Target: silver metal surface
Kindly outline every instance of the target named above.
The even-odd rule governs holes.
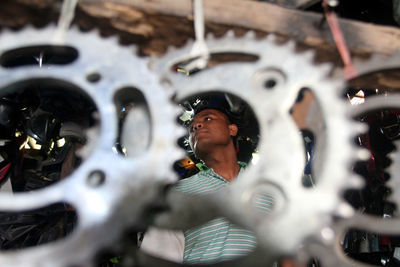
[[[143,227],[144,212],[147,207],[158,200],[160,191],[164,185],[176,181],[176,176],[170,167],[161,168],[153,166],[172,166],[173,161],[183,157],[176,144],[176,139],[184,132],[174,122],[178,114],[177,109],[169,100],[170,96],[159,84],[156,77],[147,67],[147,60],[136,56],[133,47],[121,47],[116,38],[101,39],[97,32],[82,33],[75,27],[66,33],[66,40],[63,45],[72,47],[78,51],[79,55],[75,61],[67,65],[23,66],[15,68],[0,67],[0,82],[1,94],[9,93],[6,89],[22,81],[41,79],[45,82],[49,79],[61,81],[78,87],[94,101],[98,111],[99,127],[93,129],[89,136],[91,149],[86,149],[84,162],[70,176],[56,184],[38,191],[13,195],[0,193],[0,210],[18,212],[48,206],[57,202],[68,203],[77,210],[78,223],[72,234],[63,240],[20,251],[0,252],[0,266],[90,266],[96,254],[101,250],[115,246],[124,230],[128,228]],[[114,153],[113,149],[118,133],[118,113],[114,100],[115,94],[122,88],[132,88],[141,92],[146,100],[150,119],[151,131],[147,131],[151,140],[145,150],[139,146],[141,154],[136,157],[123,157]],[[29,27],[17,32],[3,31],[0,37],[0,56],[10,50],[29,46],[50,45],[56,27],[37,29]],[[93,186],[93,173],[103,173],[102,182]],[[98,72],[100,80],[92,83],[87,75]],[[137,124],[129,127],[141,127],[142,119],[129,121]]]
[[[375,234],[388,235],[398,235],[400,232],[400,219],[396,212],[392,218],[385,218],[353,211],[347,206],[343,206],[343,212],[348,215],[337,218],[332,227],[335,233],[335,242],[318,247],[314,247],[315,251],[319,251],[322,261],[326,264],[322,266],[372,266],[357,262],[345,256],[343,250],[340,246],[340,242],[346,232],[351,229],[355,229],[364,231]],[[371,96],[367,98],[364,104],[353,107],[351,113],[354,118],[374,111],[388,109],[396,109],[400,107],[400,95],[392,95],[389,97],[382,95],[377,96]],[[387,200],[393,203],[398,207],[400,203],[399,188],[400,181],[399,172],[399,153],[398,150],[391,154],[392,164],[388,170],[390,175],[390,179],[386,184],[393,192]],[[379,66],[383,66],[383,62],[379,62]],[[379,69],[375,65],[375,71]]]
[[[354,162],[365,158],[366,152],[354,145],[354,137],[366,129],[352,118],[374,108],[398,107],[399,98],[376,98],[353,110],[342,96],[344,81],[329,79],[330,65],[314,65],[312,52],[296,53],[294,43],[277,44],[273,35],[258,40],[251,32],[242,37],[235,37],[232,32],[219,39],[209,36],[205,40],[211,56],[217,54],[250,54],[258,59],[253,62],[231,62],[204,69],[194,75],[186,76],[172,71],[172,67],[191,58],[192,42],[179,49],[171,49],[163,56],[149,60],[136,57],[133,49],[121,47],[115,39],[101,39],[97,33],[81,33],[76,28],[67,32],[65,45],[75,48],[80,54],[76,61],[66,65],[53,65],[48,67],[24,66],[12,69],[0,67],[0,93],[5,94],[9,92],[5,89],[20,82],[35,79],[53,79],[66,82],[79,88],[93,100],[98,110],[99,126],[86,133],[89,143],[81,153],[85,161],[72,175],[57,184],[35,192],[13,195],[0,193],[0,211],[22,211],[46,206],[58,202],[66,202],[76,209],[79,219],[74,232],[64,240],[20,251],[0,252],[0,266],[91,266],[96,253],[115,244],[126,228],[143,229],[149,224],[170,229],[185,229],[202,224],[215,217],[225,217],[232,222],[254,231],[258,240],[258,248],[251,254],[235,261],[218,263],[213,266],[269,266],[282,256],[293,256],[304,262],[315,256],[326,266],[347,266],[362,265],[345,258],[339,244],[341,235],[351,227],[383,233],[400,233],[398,219],[385,220],[359,214],[342,199],[343,190],[362,187],[361,179],[352,172],[351,167]],[[169,100],[173,95],[177,103],[191,96],[213,91],[219,91],[232,94],[244,100],[252,109],[260,125],[259,162],[251,165],[232,184],[216,194],[210,194],[205,197],[189,197],[170,190],[164,205],[169,205],[170,211],[147,213],[150,206],[164,201],[164,185],[175,182],[176,178],[171,168],[173,162],[183,156],[176,144],[177,138],[183,135],[183,129],[174,124],[179,113]],[[289,112],[301,88],[307,88],[315,96],[319,114],[310,126],[317,139],[313,173],[316,187],[304,188],[301,181],[305,164],[303,142],[298,129]],[[126,158],[112,152],[118,133],[117,109],[114,100],[115,94],[122,88],[132,88],[135,96],[139,90],[146,100],[127,116],[122,136],[128,149]],[[26,46],[50,44],[55,28],[40,29],[26,28],[18,32],[3,31],[0,37],[0,56],[6,51]],[[270,214],[261,214],[252,204],[255,198],[264,194],[275,196],[274,208]],[[137,266],[183,266],[138,253],[135,257]],[[393,157],[395,164],[391,171],[394,202],[399,205],[398,153]],[[92,82],[86,75],[100,73],[100,81]]]

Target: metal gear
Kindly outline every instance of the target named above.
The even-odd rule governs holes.
[[[187,76],[174,72],[174,68],[178,63],[191,61],[191,42],[181,49],[170,49],[164,57],[153,59],[151,67],[161,75],[161,80],[176,92],[176,98],[178,102],[195,95],[215,91],[220,91],[232,94],[244,100],[252,109],[259,123],[260,131],[260,139],[258,150],[260,160],[256,165],[252,165],[229,186],[215,194],[207,194],[207,198],[197,197],[186,198],[173,191],[169,198],[172,212],[157,216],[154,225],[184,229],[199,225],[215,217],[223,217],[256,233],[259,246],[252,255],[229,263],[229,266],[267,266],[283,256],[304,254],[306,258],[316,256],[324,262],[326,254],[319,254],[318,245],[323,244],[332,244],[335,240],[335,233],[331,227],[336,216],[350,216],[352,209],[341,197],[343,191],[350,188],[359,188],[362,184],[360,178],[351,171],[351,163],[364,158],[365,153],[353,144],[353,138],[363,129],[361,125],[352,120],[349,113],[350,105],[342,99],[343,81],[328,78],[330,65],[313,65],[313,53],[309,51],[301,54],[295,53],[295,45],[292,41],[282,45],[277,44],[273,35],[261,40],[256,39],[254,33],[250,32],[242,37],[235,37],[232,31],[218,40],[211,35],[206,38],[206,43],[211,55],[228,53],[252,55],[257,57],[256,62],[232,62],[205,69],[193,75]],[[314,165],[314,174],[317,180],[315,188],[305,188],[300,184],[304,166],[303,145],[299,132],[289,112],[301,88],[307,88],[315,95],[323,120],[313,130],[317,137],[316,154],[319,159]],[[263,194],[272,195],[275,200],[273,211],[269,214],[259,214],[252,204],[255,198]],[[196,221],[189,214],[196,214]],[[224,262],[216,265],[224,267]]]
[[[385,109],[398,109],[400,106],[400,95],[392,95],[388,97],[384,95],[375,95],[377,96],[368,97],[365,103],[354,108],[353,111],[354,117],[373,111]],[[397,150],[389,155],[392,159],[392,163],[388,169],[389,175],[390,173],[390,178],[387,184],[391,189],[392,193],[388,200],[391,201],[398,206],[400,206],[400,190],[399,192],[400,177],[398,176],[400,165],[399,151],[398,150],[399,142],[395,140],[395,143]],[[400,230],[395,230],[390,233],[396,234],[400,233]],[[382,229],[380,230],[387,231],[387,229]]]
[[[327,266],[372,266],[364,263],[357,262],[345,256],[343,251],[339,245],[341,239],[349,229],[356,229],[369,232],[376,234],[391,235],[399,235],[400,220],[399,215],[395,213],[392,218],[383,218],[367,214],[362,214],[353,210],[348,209],[348,215],[343,217],[332,225],[332,228],[336,234],[336,242],[331,243],[318,246],[314,246],[314,250],[320,254],[324,255],[324,261]],[[356,60],[354,65],[358,75],[355,79],[378,72],[391,70],[399,68],[399,54],[395,52],[392,56],[386,57],[376,54],[372,55],[368,60]],[[389,96],[383,95],[369,96],[363,104],[353,107],[350,112],[352,117],[355,118],[373,111],[385,109],[398,109],[400,105],[400,96],[394,94]],[[392,163],[388,171],[390,175],[390,179],[386,185],[390,188],[392,193],[387,200],[393,203],[398,207],[400,206],[400,193],[398,188],[400,181],[398,174],[400,160],[398,151],[391,154]],[[398,141],[395,146],[398,148]],[[335,251],[335,253],[330,252]]]
[[[62,65],[50,65],[40,68],[36,66],[20,66],[12,68],[0,66],[0,82],[1,94],[7,93],[24,83],[34,80],[61,82],[78,88],[90,97],[97,107],[100,125],[97,135],[96,144],[90,153],[84,153],[88,158],[67,178],[52,186],[33,192],[17,194],[0,193],[0,211],[20,212],[47,206],[57,202],[67,203],[74,207],[78,216],[78,223],[73,232],[65,239],[39,246],[18,251],[0,252],[0,262],[2,266],[87,266],[93,264],[94,256],[101,250],[114,246],[126,228],[141,229],[145,227],[146,210],[155,202],[159,201],[160,191],[164,185],[176,181],[176,176],[172,170],[172,163],[183,156],[176,143],[177,138],[184,132],[174,122],[179,110],[169,101],[170,95],[159,84],[156,77],[147,67],[147,59],[136,57],[134,49],[121,47],[116,38],[102,39],[97,32],[82,33],[77,28],[73,28],[66,33],[66,41],[60,46],[73,48],[79,55],[73,62]],[[114,97],[122,88],[128,93],[134,91],[133,95],[140,91],[147,106],[147,115],[142,112],[126,122],[129,131],[146,123],[150,125],[147,133],[151,138],[147,147],[141,148],[141,154],[133,157],[123,157],[113,152],[113,148],[118,135],[118,117]],[[56,29],[52,26],[42,29],[36,29],[29,27],[17,32],[4,30],[0,36],[0,55],[1,59],[8,51],[33,46],[52,46],[51,40]],[[101,184],[90,184],[91,176],[101,174],[106,178]],[[98,78],[92,80],[92,73]],[[126,131],[125,138],[131,133]]]
[[[399,228],[400,224],[400,219],[397,214],[392,218],[383,218],[367,214],[364,214],[348,209],[348,216],[341,217],[340,220],[336,220],[332,226],[332,228],[336,234],[336,242],[328,244],[324,244],[319,246],[314,246],[315,250],[324,255],[324,261],[327,266],[372,266],[370,265],[357,262],[345,256],[343,250],[338,245],[348,230],[353,229],[370,232],[376,234],[398,235],[400,232]],[[383,95],[378,95],[376,96],[368,97],[365,103],[355,106],[351,111],[352,116],[354,118],[372,111],[383,109],[398,108],[400,101],[400,96],[394,95],[387,97]],[[400,196],[398,188],[399,182],[398,170],[399,168],[399,155],[397,151],[392,157],[393,162],[389,169],[390,175],[390,179],[387,184],[392,190],[392,194],[388,201],[391,201],[398,206],[400,203]],[[329,253],[334,251],[337,253]]]
[[[391,158],[393,162],[389,169],[390,179],[387,185],[391,188],[392,192],[392,193],[389,200],[393,202],[397,207],[400,207],[400,178],[398,174],[400,173],[400,141],[395,141],[396,151],[391,156]],[[398,212],[396,215],[399,216]]]
[[[355,61],[355,67],[359,77],[379,72],[387,71],[400,68],[399,62],[400,58],[400,54],[396,51],[395,53],[387,57],[377,54],[373,54],[368,60],[360,61],[361,60]],[[360,115],[369,111],[392,108],[399,108],[400,104],[400,98],[396,95],[386,96],[379,95],[372,97],[368,97],[366,102],[353,110],[354,116]],[[400,207],[400,192],[398,191],[400,180],[398,176],[400,165],[399,153],[392,153],[392,158],[393,162],[389,169],[390,176],[391,178],[387,184],[392,189],[392,194],[389,199],[399,207]],[[397,234],[400,232],[395,230],[390,233]],[[397,140],[396,144],[397,150],[399,146],[399,143]]]
[[[389,56],[383,56],[379,54],[374,54],[367,60],[357,60],[354,62],[354,66],[357,72],[358,76],[362,76],[370,74],[375,72],[388,70],[395,69],[399,68],[399,60],[400,56],[399,52],[395,52],[395,53]]]

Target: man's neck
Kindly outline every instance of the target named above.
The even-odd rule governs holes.
[[[225,179],[230,182],[234,180],[237,176],[240,170],[240,166],[238,164],[237,160],[236,153],[227,153],[222,151],[219,153],[218,151],[214,151],[211,155],[207,155],[203,160],[207,167],[211,168],[219,175]]]

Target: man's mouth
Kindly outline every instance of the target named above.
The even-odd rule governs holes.
[[[208,130],[203,129],[201,130],[196,131],[195,136],[197,137],[199,134],[208,133]]]

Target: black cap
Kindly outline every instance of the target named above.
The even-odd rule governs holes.
[[[185,115],[180,117],[185,126],[189,126],[195,115],[206,109],[215,109],[225,114],[228,118],[230,122],[238,126],[238,133],[234,140],[235,146],[239,147],[238,160],[248,162],[251,157],[251,153],[255,150],[258,140],[259,128],[257,120],[249,106],[239,98],[229,94],[218,92],[211,92],[206,95],[193,97],[189,99],[182,104],[186,108]]]
[[[202,111],[206,109],[214,109],[219,111],[225,114],[228,118],[230,122],[236,124],[240,127],[241,123],[240,122],[244,108],[244,103],[236,97],[230,96],[226,94],[217,92],[218,93],[210,93],[206,95],[198,97],[194,97],[189,99],[183,104],[186,110],[187,116],[181,116],[182,119],[187,127],[193,119],[195,115]],[[185,117],[186,121],[182,118]]]

